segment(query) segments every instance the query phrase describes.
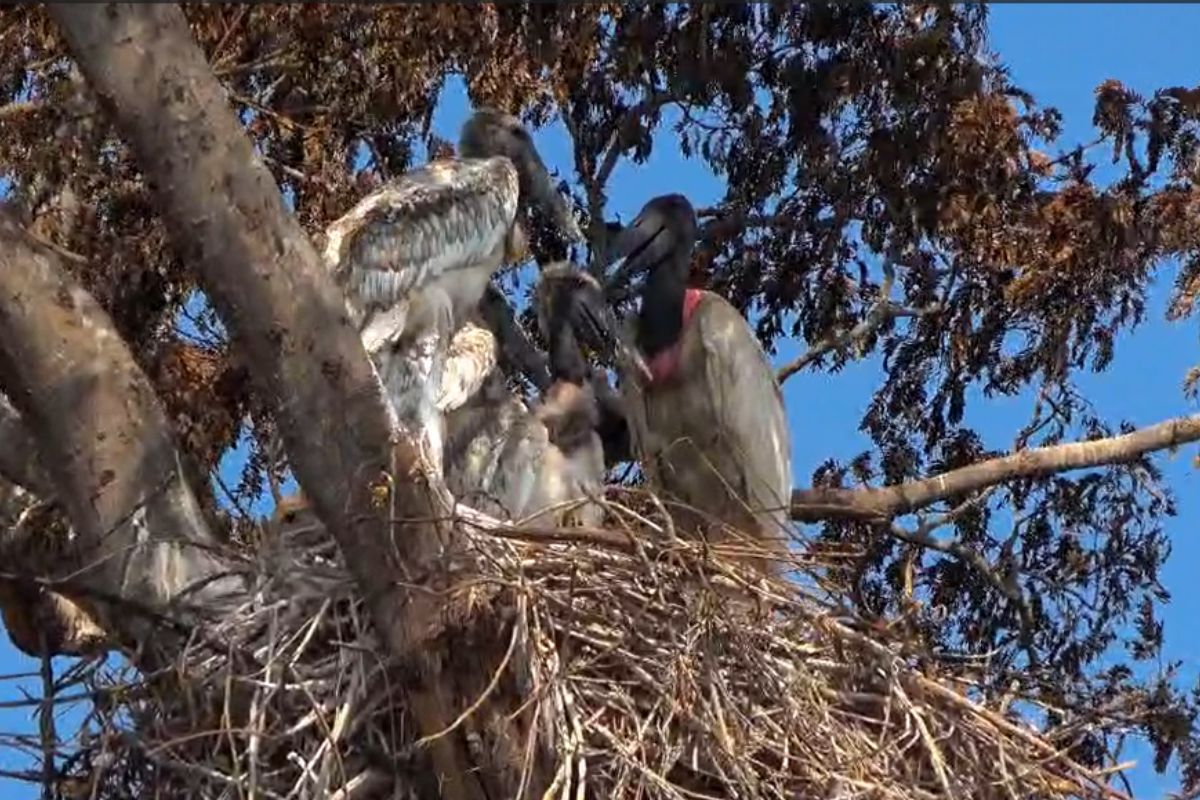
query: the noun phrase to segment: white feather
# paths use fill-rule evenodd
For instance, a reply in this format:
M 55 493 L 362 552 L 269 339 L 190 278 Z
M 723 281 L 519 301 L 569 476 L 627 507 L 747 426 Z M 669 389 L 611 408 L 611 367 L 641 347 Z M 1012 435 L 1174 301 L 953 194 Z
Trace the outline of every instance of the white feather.
M 345 289 L 348 311 L 376 368 L 398 425 L 417 436 L 428 457 L 440 470 L 444 433 L 443 407 L 461 405 L 495 364 L 494 341 L 490 362 L 485 358 L 470 369 L 455 367 L 443 392 L 447 347 L 456 327 L 478 302 L 495 270 L 500 266 L 518 208 L 519 183 L 515 166 L 506 158 L 493 158 L 438 161 L 411 171 L 364 198 L 326 229 L 325 260 Z

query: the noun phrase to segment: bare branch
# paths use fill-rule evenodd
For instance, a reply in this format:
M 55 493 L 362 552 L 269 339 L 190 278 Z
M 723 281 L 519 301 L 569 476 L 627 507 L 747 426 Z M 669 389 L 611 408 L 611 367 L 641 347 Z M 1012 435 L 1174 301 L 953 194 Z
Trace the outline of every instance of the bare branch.
M 278 187 L 254 150 L 177 5 L 108 4 L 91 6 L 56 4 L 48 6 L 88 80 L 124 133 L 159 198 L 176 242 L 199 271 L 200 282 L 253 367 L 252 378 L 276 407 L 285 444 L 300 485 L 337 540 L 388 650 L 417 669 L 409 700 L 422 734 L 437 732 L 455 717 L 435 649 L 424 645 L 437 631 L 444 600 L 430 585 L 444 561 L 441 518 L 411 442 L 394 443 L 378 379 L 345 313 L 344 300 L 302 229 L 286 210 Z M 448 737 L 430 745 L 447 797 L 483 798 L 480 775 L 457 742 Z
M 889 528 L 890 535 L 905 542 L 952 556 L 974 570 L 1014 604 L 1027 628 L 1032 624 L 1028 605 L 1014 578 L 1006 578 L 978 551 L 967 546 L 957 539 L 939 539 L 933 535 L 937 529 L 953 523 L 966 512 L 984 505 L 997 487 L 993 486 L 960 504 L 950 511 L 921 522 L 915 530 L 909 530 L 893 522 Z
M 41 663 L 42 697 L 38 712 L 40 737 L 42 750 L 42 800 L 53 800 L 56 796 L 57 769 L 55 756 L 58 744 L 58 738 L 55 717 L 56 694 L 50 647 L 47 633 L 43 631 L 41 635 Z
M 377 601 L 391 580 L 377 573 L 388 564 L 405 573 L 384 543 L 390 536 L 372 507 L 370 484 L 390 466 L 389 430 L 378 384 L 356 334 L 345 318 L 342 299 L 306 236 L 286 211 L 277 187 L 250 144 L 176 6 L 106 6 L 50 6 L 82 68 L 117 119 L 158 192 L 179 243 L 200 269 L 203 286 L 248 358 L 267 395 L 278 401 L 285 443 L 299 479 L 318 512 L 347 549 L 348 562 L 361 568 L 365 592 Z
M 1200 414 L 1168 420 L 1124 435 L 1021 451 L 961 468 L 936 476 L 893 486 L 861 489 L 828 488 L 798 489 L 793 492 L 791 515 L 794 520 L 808 522 L 836 518 L 884 521 L 928 506 L 934 503 L 1008 481 L 1040 477 L 1079 469 L 1130 462 L 1146 454 L 1200 440 Z
M 605 188 L 621 156 L 633 143 L 636 127 L 645 118 L 655 114 L 667 105 L 679 101 L 675 93 L 651 91 L 647 97 L 622 114 L 616 121 L 604 146 L 597 155 L 601 156 L 600 163 L 592 170 L 588 168 L 589 153 L 569 113 L 562 113 L 562 119 L 574 146 L 576 168 L 586 193 L 589 228 L 588 238 L 592 256 L 590 271 L 600 276 L 607 266 L 607 252 L 609 232 L 604 213 L 606 202 Z
M 6 397 L 0 393 L 0 477 L 36 495 L 46 501 L 54 495 L 53 484 L 40 465 L 36 441 L 17 411 Z

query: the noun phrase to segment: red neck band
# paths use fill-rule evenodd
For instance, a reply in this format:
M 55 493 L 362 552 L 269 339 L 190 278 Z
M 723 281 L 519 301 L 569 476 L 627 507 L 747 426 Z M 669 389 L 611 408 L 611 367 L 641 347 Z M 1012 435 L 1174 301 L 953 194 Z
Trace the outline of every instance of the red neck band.
M 678 369 L 681 356 L 682 334 L 682 329 L 686 327 L 693 316 L 703 295 L 703 290 L 690 288 L 685 291 L 680 339 L 670 346 L 661 351 L 647 363 L 652 376 L 651 385 L 660 384 L 670 379 Z

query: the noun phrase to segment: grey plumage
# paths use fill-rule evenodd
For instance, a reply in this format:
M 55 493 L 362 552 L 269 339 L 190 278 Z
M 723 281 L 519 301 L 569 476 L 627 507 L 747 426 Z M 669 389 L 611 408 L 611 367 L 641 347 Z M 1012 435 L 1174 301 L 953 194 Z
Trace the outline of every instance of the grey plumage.
M 354 301 L 354 321 L 371 334 L 368 349 L 375 350 L 429 319 L 408 320 L 409 315 L 426 309 L 436 299 L 419 293 L 424 286 L 444 291 L 454 300 L 452 310 L 461 315 L 478 300 L 492 273 L 503 262 L 505 245 L 515 223 L 518 206 L 518 176 L 510 159 L 498 157 L 479 160 L 439 161 L 414 170 L 368 196 L 327 229 L 326 260 L 337 266 L 335 274 Z
M 687 287 L 687 274 L 697 231 L 693 209 L 682 195 L 668 195 L 651 200 L 620 238 L 616 250 L 623 256 L 617 270 L 648 273 L 641 294 L 642 305 L 633 334 L 649 367 L 650 378 L 630 372 L 621 378 L 634 448 L 651 482 L 666 495 L 781 549 L 789 534 L 787 509 L 792 487 L 789 430 L 782 395 L 764 351 L 743 316 L 721 296 Z M 689 523 L 702 527 L 701 520 L 687 515 Z
M 603 303 L 600 287 L 591 276 L 567 265 L 555 265 L 544 270 L 537 289 L 538 317 L 544 336 L 551 340 L 551 385 L 533 410 L 509 392 L 499 370 L 488 376 L 482 390 L 447 418 L 446 483 L 460 501 L 495 516 L 539 524 L 599 525 L 603 512 L 599 505 L 582 501 L 603 492 L 605 469 L 603 445 L 597 431 L 600 418 L 590 374 L 574 330 L 581 325 L 581 311 L 597 309 Z M 590 346 L 609 350 L 612 338 L 605 320 L 599 321 L 599 328 L 581 336 Z
M 419 433 L 429 461 L 440 471 L 444 419 L 449 404 L 465 399 L 461 392 L 446 394 L 440 391 L 451 337 L 474 312 L 494 272 L 524 256 L 523 213 L 539 206 L 569 240 L 583 239 L 564 200 L 555 189 L 527 131 L 512 117 L 487 110 L 475 113 L 464 126 L 460 141 L 460 158 L 436 161 L 402 175 L 363 199 L 327 228 L 324 255 L 346 293 L 348 315 L 358 328 L 394 414 L 394 424 Z

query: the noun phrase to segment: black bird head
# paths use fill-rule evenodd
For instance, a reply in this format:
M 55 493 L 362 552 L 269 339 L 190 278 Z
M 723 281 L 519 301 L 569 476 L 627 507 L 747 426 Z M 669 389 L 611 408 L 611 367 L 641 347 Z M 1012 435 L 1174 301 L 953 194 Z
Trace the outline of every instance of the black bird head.
M 658 196 L 646 203 L 637 216 L 618 236 L 612 251 L 618 260 L 611 265 L 610 286 L 620 286 L 640 275 L 666 270 L 671 271 L 677 280 L 686 280 L 692 250 L 698 237 L 698 224 L 692 204 L 681 193 Z
M 490 109 L 482 109 L 475 112 L 464 124 L 460 135 L 459 152 L 465 158 L 507 157 L 515 166 L 519 177 L 522 207 L 537 206 L 548 221 L 556 227 L 568 242 L 584 242 L 585 238 L 574 218 L 568 203 L 557 190 L 529 132 L 516 117 Z
M 627 423 L 622 401 L 612 390 L 603 371 L 592 371 L 584 352 L 590 351 L 611 362 L 624 358 L 645 372 L 645 362 L 623 340 L 599 282 L 589 274 L 564 261 L 544 267 L 536 292 L 536 307 L 539 329 L 548 342 L 551 383 L 545 393 L 537 415 L 547 427 L 551 441 L 565 451 L 587 444 L 595 433 L 599 435 L 607 465 L 629 458 L 630 448 Z
M 644 363 L 620 336 L 618 325 L 606 301 L 604 290 L 595 278 L 567 262 L 561 262 L 544 267 L 537 287 L 536 304 L 539 328 L 549 347 L 550 371 L 553 379 L 581 383 L 588 379 L 591 371 L 585 356 L 587 351 L 610 363 L 617 363 L 622 360 L 632 360 L 635 366 L 644 369 Z

